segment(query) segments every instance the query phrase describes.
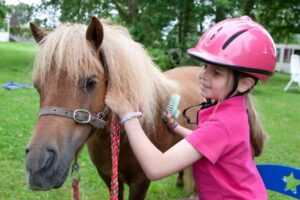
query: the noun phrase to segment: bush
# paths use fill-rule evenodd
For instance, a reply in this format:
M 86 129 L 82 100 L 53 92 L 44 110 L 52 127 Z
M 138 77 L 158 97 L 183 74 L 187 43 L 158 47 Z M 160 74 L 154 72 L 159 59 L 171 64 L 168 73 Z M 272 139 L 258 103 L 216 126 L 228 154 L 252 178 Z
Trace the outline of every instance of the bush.
M 0 20 L 0 31 L 7 31 L 7 26 L 8 28 L 6 20 Z
M 152 58 L 153 60 L 158 66 L 161 70 L 165 71 L 174 67 L 171 62 L 165 50 L 163 49 L 151 48 L 147 48 L 148 52 Z

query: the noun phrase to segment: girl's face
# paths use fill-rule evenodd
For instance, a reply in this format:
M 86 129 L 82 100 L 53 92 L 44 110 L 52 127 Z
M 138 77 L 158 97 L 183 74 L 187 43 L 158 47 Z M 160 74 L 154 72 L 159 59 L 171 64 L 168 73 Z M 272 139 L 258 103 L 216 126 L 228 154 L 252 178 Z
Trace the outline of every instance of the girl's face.
M 229 93 L 232 89 L 233 85 L 233 74 L 231 70 L 224 67 L 220 67 L 215 65 L 207 64 L 206 64 L 202 67 L 201 68 L 199 77 L 200 79 L 200 94 L 204 97 L 213 100 L 219 100 L 225 98 Z

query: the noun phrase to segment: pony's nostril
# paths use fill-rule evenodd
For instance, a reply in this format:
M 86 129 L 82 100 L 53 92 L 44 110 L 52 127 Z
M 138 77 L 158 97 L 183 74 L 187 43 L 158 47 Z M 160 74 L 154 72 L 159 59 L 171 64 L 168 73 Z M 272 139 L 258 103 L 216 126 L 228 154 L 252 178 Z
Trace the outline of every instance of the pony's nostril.
M 26 148 L 25 151 L 26 156 L 29 152 L 29 148 Z
M 51 149 L 47 149 L 46 151 L 45 162 L 44 166 L 42 170 L 43 171 L 45 172 L 49 170 L 53 164 L 55 159 L 56 153 L 55 151 Z

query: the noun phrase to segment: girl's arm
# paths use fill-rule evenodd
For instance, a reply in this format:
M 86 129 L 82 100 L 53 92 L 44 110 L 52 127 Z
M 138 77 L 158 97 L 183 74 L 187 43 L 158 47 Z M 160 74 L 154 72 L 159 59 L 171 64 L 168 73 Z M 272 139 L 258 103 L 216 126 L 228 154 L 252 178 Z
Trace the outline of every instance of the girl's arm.
M 184 139 L 179 142 L 172 147 L 167 151 L 163 153 L 155 147 L 146 135 L 143 130 L 137 118 L 132 119 L 128 120 L 123 124 L 131 146 L 136 157 L 139 162 L 147 176 L 151 180 L 155 180 L 163 178 L 169 175 L 181 170 L 190 165 L 201 158 L 202 156 L 193 146 Z M 105 101 L 106 105 L 110 107 L 114 113 L 118 114 L 118 115 L 122 120 L 129 113 L 134 111 L 132 106 L 127 99 L 121 92 L 112 90 L 108 90 L 106 96 Z
M 147 176 L 151 180 L 155 180 L 163 178 L 183 169 L 203 157 L 193 146 L 184 139 L 179 142 L 167 151 L 163 153 L 153 145 L 144 132 L 137 118 L 133 118 L 125 123 L 124 126 L 126 132 L 130 143 L 134 153 L 142 167 Z
M 172 129 L 172 133 L 173 131 L 174 133 L 179 135 L 183 137 L 184 138 L 193 132 L 192 131 L 192 130 L 186 128 L 178 124 L 175 128 Z
M 191 132 L 192 134 L 192 130 L 186 128 L 178 124 L 179 123 L 175 120 L 177 119 L 172 118 L 171 114 L 169 111 L 166 115 L 166 123 L 169 128 L 172 132 L 181 136 L 184 138 L 190 134 Z

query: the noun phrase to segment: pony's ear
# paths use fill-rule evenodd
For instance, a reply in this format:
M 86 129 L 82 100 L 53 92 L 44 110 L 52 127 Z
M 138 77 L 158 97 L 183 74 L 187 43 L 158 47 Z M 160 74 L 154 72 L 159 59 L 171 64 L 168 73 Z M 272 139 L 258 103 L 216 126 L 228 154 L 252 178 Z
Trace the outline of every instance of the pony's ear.
M 30 26 L 31 32 L 36 42 L 39 43 L 42 39 L 48 35 L 47 31 L 46 31 L 33 23 L 30 23 Z
M 100 21 L 97 17 L 92 17 L 91 21 L 88 26 L 86 34 L 86 39 L 98 50 L 102 43 L 103 39 L 103 27 Z

